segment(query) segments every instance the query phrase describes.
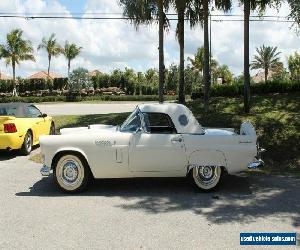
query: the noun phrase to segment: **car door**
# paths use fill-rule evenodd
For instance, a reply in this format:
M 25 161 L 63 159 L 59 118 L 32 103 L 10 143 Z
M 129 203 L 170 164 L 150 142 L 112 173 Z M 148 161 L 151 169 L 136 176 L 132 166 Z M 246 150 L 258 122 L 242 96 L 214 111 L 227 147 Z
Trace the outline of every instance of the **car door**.
M 143 113 L 144 121 L 144 130 L 133 134 L 129 155 L 129 168 L 131 172 L 169 172 L 182 170 L 187 165 L 187 161 L 185 151 L 185 147 L 182 135 L 177 133 L 174 125 L 171 119 L 167 114 L 159 113 Z
M 27 106 L 26 113 L 26 117 L 32 121 L 33 139 L 35 142 L 38 141 L 39 136 L 44 135 L 45 133 L 46 122 L 44 118 L 42 117 L 42 113 L 33 105 L 29 105 L 31 106 Z

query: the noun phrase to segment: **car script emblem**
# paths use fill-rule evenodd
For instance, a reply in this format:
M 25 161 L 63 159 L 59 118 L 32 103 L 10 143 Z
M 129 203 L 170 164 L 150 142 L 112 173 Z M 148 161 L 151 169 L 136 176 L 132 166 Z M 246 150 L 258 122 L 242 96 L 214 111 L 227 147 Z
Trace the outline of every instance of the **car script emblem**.
M 112 145 L 113 144 L 109 141 L 96 140 L 95 143 L 96 145 L 104 147 L 111 147 Z

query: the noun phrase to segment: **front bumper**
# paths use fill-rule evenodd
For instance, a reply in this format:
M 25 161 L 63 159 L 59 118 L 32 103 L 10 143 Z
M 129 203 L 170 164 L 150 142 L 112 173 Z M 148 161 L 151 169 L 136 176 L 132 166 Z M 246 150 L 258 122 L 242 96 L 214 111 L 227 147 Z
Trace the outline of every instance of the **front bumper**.
M 45 165 L 41 168 L 40 172 L 42 176 L 49 176 L 50 174 L 50 168 L 47 166 Z

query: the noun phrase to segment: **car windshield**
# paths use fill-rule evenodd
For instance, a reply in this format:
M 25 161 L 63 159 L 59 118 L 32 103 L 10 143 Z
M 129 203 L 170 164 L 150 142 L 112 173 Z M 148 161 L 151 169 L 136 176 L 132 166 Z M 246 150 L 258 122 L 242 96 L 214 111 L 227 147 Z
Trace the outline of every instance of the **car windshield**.
M 141 121 L 139 113 L 140 113 L 138 108 L 136 108 L 133 112 L 125 121 L 121 126 L 120 129 L 121 132 L 136 132 L 141 126 Z

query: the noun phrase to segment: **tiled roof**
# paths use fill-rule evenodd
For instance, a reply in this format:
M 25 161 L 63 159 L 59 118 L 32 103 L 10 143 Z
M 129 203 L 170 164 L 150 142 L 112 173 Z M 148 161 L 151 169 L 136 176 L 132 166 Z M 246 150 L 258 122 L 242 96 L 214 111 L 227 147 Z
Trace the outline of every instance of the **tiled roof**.
M 6 75 L 0 72 L 0 80 L 9 80 L 13 78 L 11 77 Z
M 91 77 L 95 76 L 101 73 L 99 70 L 94 70 L 92 71 L 91 71 L 87 74 Z
M 52 79 L 59 78 L 63 78 L 62 76 L 56 73 L 52 72 L 49 73 L 49 77 L 47 73 L 48 72 L 43 71 L 39 71 L 41 72 L 38 72 L 28 77 L 27 79 L 48 79 L 48 78 Z

